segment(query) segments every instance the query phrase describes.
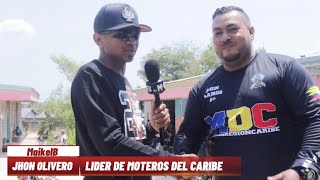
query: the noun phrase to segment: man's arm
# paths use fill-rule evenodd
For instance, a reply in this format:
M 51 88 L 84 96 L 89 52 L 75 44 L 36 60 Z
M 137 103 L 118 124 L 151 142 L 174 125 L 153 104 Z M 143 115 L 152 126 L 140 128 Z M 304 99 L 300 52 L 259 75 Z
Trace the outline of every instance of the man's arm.
M 166 156 L 170 155 L 168 152 L 160 150 L 156 150 L 133 139 L 125 136 L 117 119 L 112 116 L 115 102 L 112 102 L 111 94 L 108 94 L 107 88 L 113 88 L 111 87 L 101 87 L 104 83 L 98 78 L 86 71 L 82 71 L 73 82 L 71 93 L 72 103 L 76 118 L 81 119 L 79 123 L 83 123 L 86 127 L 88 135 L 93 145 L 98 151 L 100 155 L 111 156 L 161 156 Z M 102 97 L 107 99 L 101 99 Z
M 301 148 L 297 155 L 296 159 L 292 164 L 291 168 L 296 170 L 300 168 L 306 168 L 311 169 L 318 173 L 319 173 L 320 147 L 320 93 L 318 88 L 313 81 L 312 77 L 302 65 L 298 61 L 290 62 L 284 73 L 283 80 L 283 85 L 282 92 L 284 96 L 286 102 L 294 116 L 296 120 L 300 121 L 304 121 L 305 127 L 304 135 Z M 293 172 L 289 170 L 282 172 L 283 178 L 279 179 L 285 179 L 286 175 Z M 279 174 L 277 177 L 281 177 Z
M 190 153 L 197 154 L 198 151 L 202 142 L 203 141 L 206 134 L 207 128 L 205 124 L 203 119 L 201 119 L 201 109 L 200 103 L 196 95 L 196 92 L 194 87 L 190 92 L 186 108 L 184 119 L 180 127 L 178 132 L 175 137 L 174 146 L 174 153 L 177 154 L 188 154 Z

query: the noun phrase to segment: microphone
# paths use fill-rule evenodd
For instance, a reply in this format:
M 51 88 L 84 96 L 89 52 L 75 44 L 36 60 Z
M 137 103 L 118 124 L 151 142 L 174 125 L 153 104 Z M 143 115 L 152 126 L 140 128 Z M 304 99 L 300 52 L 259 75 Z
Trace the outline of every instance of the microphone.
M 145 63 L 144 70 L 145 68 L 145 73 L 148 80 L 146 83 L 147 89 L 149 94 L 153 94 L 155 97 L 155 106 L 156 108 L 160 106 L 161 102 L 160 103 L 160 98 L 159 94 L 165 91 L 164 85 L 162 80 L 159 80 L 160 76 L 160 70 L 158 62 L 154 60 L 149 60 Z M 164 128 L 160 128 L 160 143 L 163 147 L 164 144 L 164 140 L 165 136 Z

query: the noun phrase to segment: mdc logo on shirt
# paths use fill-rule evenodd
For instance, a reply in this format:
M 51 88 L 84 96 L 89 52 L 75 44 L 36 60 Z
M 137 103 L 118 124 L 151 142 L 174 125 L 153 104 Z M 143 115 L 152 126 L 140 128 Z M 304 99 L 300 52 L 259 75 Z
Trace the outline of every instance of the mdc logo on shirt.
M 280 127 L 277 126 L 278 122 L 277 118 L 264 119 L 263 112 L 276 112 L 276 107 L 271 103 L 257 103 L 251 108 L 245 106 L 238 108 L 225 111 L 216 112 L 212 117 L 208 116 L 203 120 L 211 126 L 211 133 L 215 136 L 234 136 L 251 135 L 269 133 L 280 131 Z M 254 129 L 250 130 L 252 127 L 256 127 Z

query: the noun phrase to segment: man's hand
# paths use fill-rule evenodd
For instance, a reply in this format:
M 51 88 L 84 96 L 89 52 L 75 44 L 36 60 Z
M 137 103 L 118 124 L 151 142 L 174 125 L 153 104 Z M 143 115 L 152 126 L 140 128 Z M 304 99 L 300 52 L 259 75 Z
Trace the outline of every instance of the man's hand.
M 194 176 L 180 176 L 176 178 L 179 180 L 190 180 L 194 179 Z M 184 157 L 199 157 L 195 154 L 185 154 L 181 155 L 177 155 L 177 156 Z
M 183 157 L 199 157 L 195 154 L 184 154 L 180 155 L 176 155 L 178 156 Z
M 282 172 L 280 172 L 279 174 L 272 176 L 270 176 L 266 179 L 269 180 L 302 180 L 302 179 L 296 171 L 292 169 L 287 169 L 289 170 L 286 170 Z
M 154 116 L 152 120 L 150 120 L 150 125 L 151 123 L 152 128 L 158 132 L 159 132 L 159 128 L 167 128 L 170 122 L 170 118 L 169 109 L 167 109 L 165 104 L 161 104 L 155 111 L 155 112 Z

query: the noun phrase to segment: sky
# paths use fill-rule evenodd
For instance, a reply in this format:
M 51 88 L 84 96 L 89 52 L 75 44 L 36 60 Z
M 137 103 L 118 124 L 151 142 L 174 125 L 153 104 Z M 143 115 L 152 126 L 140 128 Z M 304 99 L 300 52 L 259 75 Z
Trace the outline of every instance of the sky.
M 320 12 L 320 0 L 273 0 L 263 1 L 241 0 L 119 0 L 92 0 L 88 1 L 70 0 L 56 0 L 52 1 L 32 0 L 25 1 L 21 0 L 0 0 L 0 84 L 5 84 L 29 86 L 34 88 L 40 93 L 40 101 L 44 101 L 59 84 L 64 84 L 68 89 L 68 83 L 65 76 L 59 72 L 56 64 L 52 62 L 50 55 L 63 55 L 81 64 L 88 62 L 98 57 L 99 53 L 98 49 L 92 38 L 93 32 L 93 21 L 98 10 L 106 3 L 123 2 L 132 6 L 138 13 L 140 23 L 150 25 L 154 31 L 147 33 L 143 33 L 140 37 L 140 43 L 138 51 L 133 61 L 127 65 L 126 76 L 133 87 L 144 86 L 144 82 L 137 76 L 137 72 L 140 67 L 141 58 L 153 49 L 157 49 L 164 45 L 169 45 L 176 42 L 191 42 L 200 47 L 205 47 L 211 42 L 211 18 L 216 8 L 231 5 L 239 6 L 247 12 L 255 29 L 255 35 L 254 44 L 255 48 L 263 47 L 269 52 L 283 54 L 295 57 L 305 54 L 311 55 L 320 53 Z

